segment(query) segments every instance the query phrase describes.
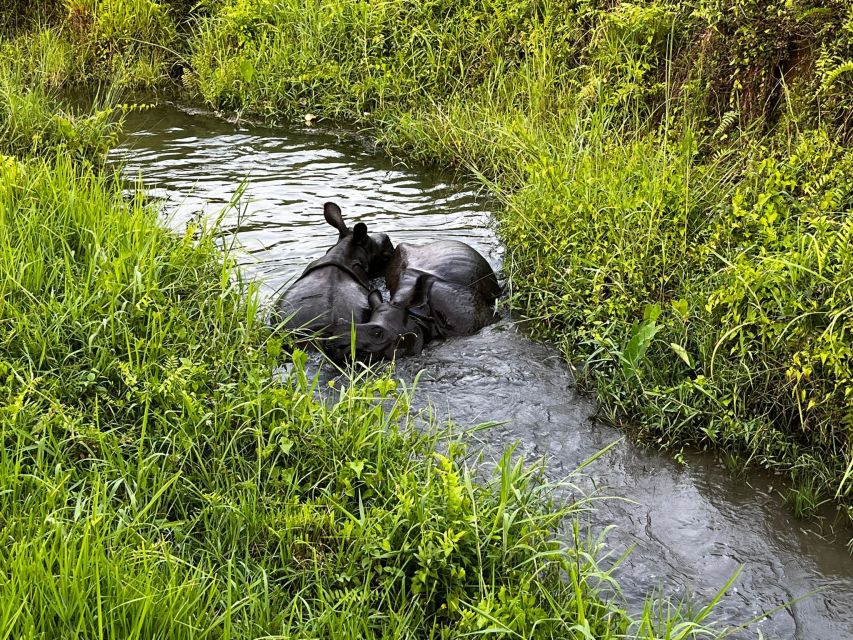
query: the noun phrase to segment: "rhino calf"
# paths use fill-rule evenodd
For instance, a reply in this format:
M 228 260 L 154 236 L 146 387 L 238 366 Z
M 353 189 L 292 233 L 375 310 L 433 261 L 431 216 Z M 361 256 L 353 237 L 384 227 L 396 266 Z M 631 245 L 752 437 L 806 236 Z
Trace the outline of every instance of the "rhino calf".
M 365 223 L 358 223 L 351 229 L 345 224 L 339 205 L 330 202 L 324 205 L 324 219 L 338 231 L 338 240 L 324 256 L 311 263 L 297 279 L 283 293 L 275 304 L 276 313 L 285 328 L 303 334 L 334 359 L 342 359 L 342 354 L 327 340 L 340 335 L 349 335 L 349 324 L 367 322 L 371 313 L 369 280 L 381 275 L 394 254 L 394 247 L 386 234 L 369 234 Z

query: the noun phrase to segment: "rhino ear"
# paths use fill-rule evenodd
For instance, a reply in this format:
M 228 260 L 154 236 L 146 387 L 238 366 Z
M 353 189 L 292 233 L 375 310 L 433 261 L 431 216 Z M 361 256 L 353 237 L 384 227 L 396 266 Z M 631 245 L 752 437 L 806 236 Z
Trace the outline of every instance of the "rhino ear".
M 411 308 L 416 308 L 427 304 L 431 282 L 429 277 L 425 275 L 421 275 L 417 279 L 412 291 L 411 297 L 408 306 Z
M 339 206 L 331 201 L 324 204 L 324 217 L 327 223 L 338 230 L 341 237 L 348 233 L 348 229 L 343 219 L 341 210 Z
M 382 302 L 382 297 L 380 292 L 376 290 L 372 290 L 368 297 L 368 302 L 371 310 L 375 310 Z
M 393 296 L 394 301 L 408 309 L 416 308 L 423 305 L 428 301 L 428 297 L 430 282 L 427 276 L 421 275 L 414 278 L 407 278 L 401 283 L 397 293 Z
M 364 244 L 368 237 L 366 224 L 360 222 L 355 225 L 353 229 L 354 241 L 359 244 Z

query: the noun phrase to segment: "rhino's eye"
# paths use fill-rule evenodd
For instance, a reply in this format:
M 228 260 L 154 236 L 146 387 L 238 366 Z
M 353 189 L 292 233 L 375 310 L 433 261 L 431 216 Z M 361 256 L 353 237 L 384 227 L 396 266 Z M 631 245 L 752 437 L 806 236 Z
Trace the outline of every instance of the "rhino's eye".
M 370 336 L 373 338 L 378 339 L 383 337 L 384 333 L 383 329 L 379 327 L 372 327 L 369 332 Z

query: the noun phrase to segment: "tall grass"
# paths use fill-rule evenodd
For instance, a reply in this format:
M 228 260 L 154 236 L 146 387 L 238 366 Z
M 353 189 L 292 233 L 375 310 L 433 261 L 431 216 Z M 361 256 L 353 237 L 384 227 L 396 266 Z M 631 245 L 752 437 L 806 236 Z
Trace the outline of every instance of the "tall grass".
M 113 99 L 105 95 L 104 106 L 81 113 L 61 105 L 57 95 L 72 54 L 52 31 L 45 31 L 36 36 L 21 38 L 12 43 L 0 42 L 0 153 L 23 158 L 60 154 L 69 156 L 80 162 L 99 161 L 116 142 L 123 114 L 129 107 L 109 104 Z M 35 59 L 30 55 L 35 52 L 40 53 Z

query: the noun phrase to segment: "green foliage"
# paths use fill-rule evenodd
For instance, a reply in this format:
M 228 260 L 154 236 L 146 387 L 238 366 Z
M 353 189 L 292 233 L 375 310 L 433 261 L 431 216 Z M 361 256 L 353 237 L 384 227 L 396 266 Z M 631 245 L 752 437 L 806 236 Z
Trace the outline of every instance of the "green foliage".
M 621 3 L 609 10 L 592 13 L 591 20 L 594 25 L 589 46 L 580 49 L 580 57 L 585 63 L 585 70 L 580 80 L 587 83 L 579 88 L 579 95 L 587 100 L 603 100 L 625 106 L 637 101 L 642 103 L 659 101 L 663 97 L 666 86 L 660 67 L 666 56 L 668 47 L 672 39 L 676 37 L 676 12 L 664 3 L 653 2 L 646 4 Z
M 38 73 L 41 68 L 54 68 L 50 54 L 42 67 L 37 60 L 28 74 L 20 67 L 22 58 L 17 57 L 26 48 L 20 41 L 12 45 L 0 48 L 0 153 L 21 157 L 67 155 L 79 161 L 99 161 L 116 142 L 122 116 L 128 107 L 106 107 L 79 115 L 59 107 L 51 95 L 51 89 L 57 79 L 49 74 Z M 47 52 L 53 37 L 48 35 L 38 36 L 44 46 L 39 50 Z
M 192 63 L 198 88 L 209 103 L 226 107 L 249 107 L 261 113 L 295 112 L 302 103 L 326 115 L 357 117 L 389 105 L 404 109 L 430 99 L 439 101 L 466 87 L 475 86 L 506 65 L 517 68 L 523 58 L 542 46 L 539 9 L 530 3 L 513 0 L 493 0 L 489 2 L 408 1 L 303 3 L 296 0 L 230 0 L 210 20 L 202 22 L 192 43 Z
M 853 397 L 853 354 L 850 337 L 853 326 L 853 288 L 849 276 L 853 260 L 850 240 L 853 229 L 853 153 L 831 141 L 824 133 L 802 136 L 790 153 L 780 158 L 769 155 L 761 158 L 734 196 L 725 231 L 718 228 L 714 236 L 730 235 L 741 245 L 728 264 L 713 280 L 714 289 L 708 298 L 707 309 L 716 322 L 730 329 L 720 338 L 718 349 L 741 363 L 752 361 L 754 352 L 774 353 L 767 375 L 776 377 L 778 386 L 789 398 L 757 398 L 769 412 L 779 408 L 786 412 L 772 417 L 785 421 L 831 449 L 845 465 L 844 456 L 849 456 L 850 435 L 853 421 L 849 400 Z
M 78 49 L 91 59 L 90 66 L 95 77 L 108 78 L 110 82 L 120 86 L 146 87 L 158 84 L 166 76 L 175 56 L 172 49 L 177 35 L 176 26 L 166 4 L 153 0 L 66 0 L 67 14 L 65 26 L 70 36 L 78 45 Z
M 365 3 L 360 1 L 304 3 L 293 0 L 229 0 L 219 3 L 212 19 L 201 22 L 192 44 L 196 83 L 207 102 L 228 108 L 247 107 L 261 113 L 295 113 L 301 105 L 329 116 L 356 118 L 386 107 L 400 111 L 464 94 L 508 74 L 541 75 L 525 93 L 552 107 L 566 91 L 584 102 L 674 112 L 685 110 L 714 127 L 724 113 L 735 113 L 746 122 L 791 116 L 785 102 L 797 104 L 796 120 L 830 119 L 840 131 L 849 131 L 849 64 L 853 58 L 853 15 L 843 0 L 778 0 L 769 4 L 763 0 L 658 0 L 607 2 L 600 0 L 551 0 L 538 4 L 505 0 L 447 3 L 442 1 Z M 667 102 L 674 94 L 683 98 L 678 104 Z
M 174 27 L 166 6 L 154 0 L 100 0 L 92 9 L 96 17 L 95 37 L 111 46 L 121 47 L 137 43 L 161 43 L 166 46 L 175 38 Z
M 155 0 L 63 0 L 45 16 L 35 29 L 29 20 L 23 20 L 17 29 L 11 29 L 4 43 L 3 63 L 16 65 L 20 73 L 36 84 L 59 88 L 75 85 L 98 83 L 114 88 L 154 88 L 168 80 L 170 70 L 180 58 L 177 23 L 189 9 L 179 2 L 177 7 Z
M 48 28 L 36 32 L 24 34 L 7 41 L 0 43 L 0 57 L 2 57 L 3 73 L 7 82 L 11 79 L 31 91 L 40 91 L 45 94 L 50 94 L 67 86 L 85 75 L 86 55 L 81 53 L 80 49 L 67 39 L 58 28 Z
M 62 13 L 62 0 L 41 0 L 37 2 L 30 0 L 0 0 L 0 34 L 11 33 L 56 19 Z

